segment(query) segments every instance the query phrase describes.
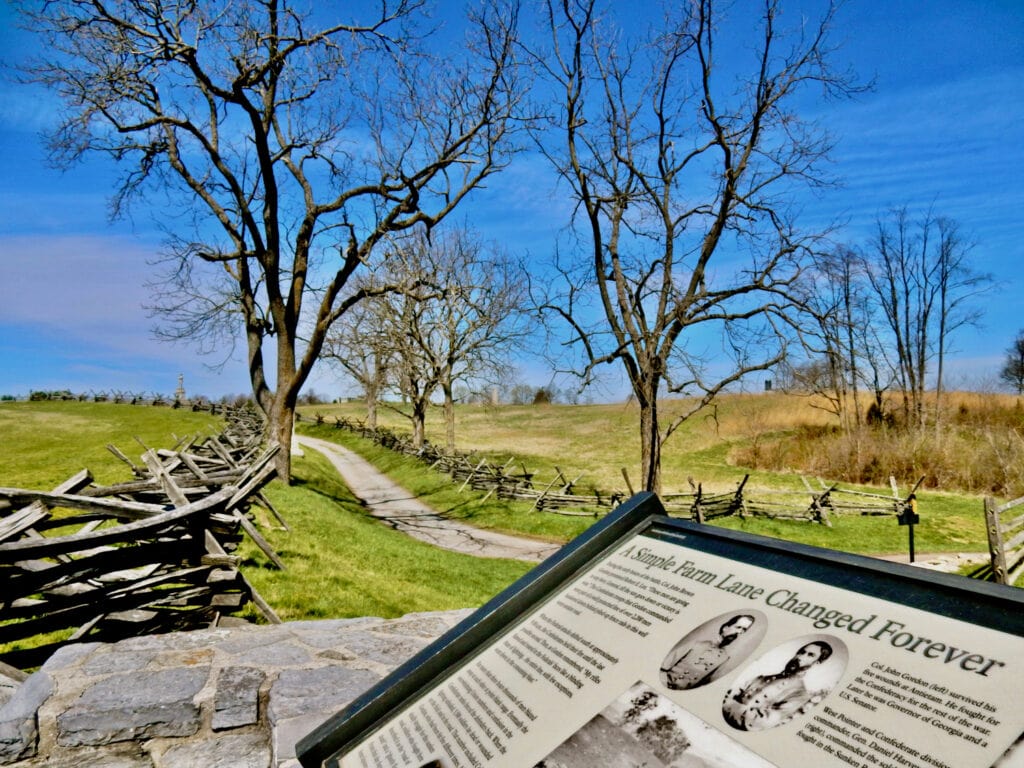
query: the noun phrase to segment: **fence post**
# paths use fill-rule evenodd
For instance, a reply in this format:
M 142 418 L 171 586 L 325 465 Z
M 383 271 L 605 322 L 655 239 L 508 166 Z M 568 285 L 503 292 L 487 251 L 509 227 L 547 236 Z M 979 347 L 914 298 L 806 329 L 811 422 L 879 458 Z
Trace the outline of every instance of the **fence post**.
M 985 497 L 984 502 L 986 528 L 992 565 L 993 581 L 1002 584 L 1008 584 L 1008 574 L 997 503 L 993 497 Z
M 739 484 L 730 505 L 728 515 L 739 514 L 741 518 L 745 517 L 745 509 L 743 497 L 743 489 L 750 476 L 748 472 Z
M 635 495 L 635 492 L 630 481 L 626 467 L 621 467 L 621 473 L 626 484 L 628 492 L 631 496 Z
M 702 484 L 698 484 L 692 508 L 692 516 L 698 524 L 703 524 L 705 521 L 703 506 L 702 501 L 703 501 Z

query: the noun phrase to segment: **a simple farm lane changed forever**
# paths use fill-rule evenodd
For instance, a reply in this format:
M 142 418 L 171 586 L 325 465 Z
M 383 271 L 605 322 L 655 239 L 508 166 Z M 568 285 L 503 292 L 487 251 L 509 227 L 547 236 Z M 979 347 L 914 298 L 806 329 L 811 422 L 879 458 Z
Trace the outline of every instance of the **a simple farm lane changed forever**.
M 476 528 L 444 517 L 383 475 L 371 464 L 353 452 L 332 442 L 297 434 L 294 439 L 299 445 L 319 451 L 329 460 L 356 497 L 364 503 L 371 514 L 394 528 L 418 539 L 442 548 L 480 557 L 514 559 L 538 563 L 558 550 L 560 545 L 522 538 Z

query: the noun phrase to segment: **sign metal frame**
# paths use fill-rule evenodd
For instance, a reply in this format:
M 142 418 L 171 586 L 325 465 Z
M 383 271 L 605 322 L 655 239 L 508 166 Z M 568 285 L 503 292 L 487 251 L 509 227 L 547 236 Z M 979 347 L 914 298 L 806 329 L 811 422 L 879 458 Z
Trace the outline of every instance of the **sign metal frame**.
M 1024 590 L 855 555 L 668 517 L 656 495 L 640 492 L 481 607 L 299 741 L 296 755 L 304 768 L 331 768 L 337 764 L 333 757 L 369 736 L 405 705 L 446 680 L 458 663 L 486 646 L 523 615 L 560 590 L 571 579 L 626 540 L 638 534 L 686 545 L 704 552 L 1010 634 L 1024 638 Z

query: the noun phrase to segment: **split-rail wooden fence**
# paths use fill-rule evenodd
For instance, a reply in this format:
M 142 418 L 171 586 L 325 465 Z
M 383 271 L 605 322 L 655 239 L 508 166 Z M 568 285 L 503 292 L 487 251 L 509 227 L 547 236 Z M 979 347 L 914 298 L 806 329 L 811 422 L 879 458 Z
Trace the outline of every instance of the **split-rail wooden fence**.
M 595 489 L 587 493 L 580 490 L 581 474 L 571 479 L 556 465 L 554 477 L 544 481 L 513 457 L 502 463 L 472 454 L 446 451 L 426 442 L 417 449 L 408 436 L 390 429 L 371 429 L 361 421 L 335 417 L 334 428 L 352 431 L 385 447 L 423 460 L 434 469 L 447 473 L 462 489 L 471 488 L 502 498 L 531 502 L 531 509 L 565 515 L 596 517 L 606 513 L 632 494 L 625 469 L 622 473 L 628 489 L 603 492 Z M 921 481 L 906 495 L 901 495 L 891 478 L 892 495 L 872 493 L 817 481 L 818 487 L 801 477 L 803 488 L 791 490 L 748 490 L 746 474 L 733 490 L 709 493 L 702 484 L 689 479 L 690 492 L 662 494 L 661 499 L 669 514 L 702 522 L 733 515 L 741 517 L 762 517 L 813 522 L 829 526 L 834 517 L 842 515 L 877 516 L 900 516 L 916 510 L 916 491 Z M 326 424 L 323 415 L 315 415 L 315 424 Z
M 274 450 L 263 450 L 259 436 L 262 426 L 252 414 L 235 413 L 220 436 L 180 440 L 173 449 L 146 449 L 137 464 L 112 445 L 110 450 L 129 465 L 135 479 L 114 485 L 98 486 L 86 469 L 48 492 L 0 487 L 0 663 L 24 670 L 38 667 L 57 649 L 71 642 L 114 641 L 130 636 L 196 628 L 229 622 L 250 600 L 269 622 L 281 621 L 240 572 L 241 557 L 233 552 L 247 534 L 278 568 L 284 565 L 251 521 L 256 511 L 276 517 L 279 525 L 287 527 L 261 490 L 274 477 Z

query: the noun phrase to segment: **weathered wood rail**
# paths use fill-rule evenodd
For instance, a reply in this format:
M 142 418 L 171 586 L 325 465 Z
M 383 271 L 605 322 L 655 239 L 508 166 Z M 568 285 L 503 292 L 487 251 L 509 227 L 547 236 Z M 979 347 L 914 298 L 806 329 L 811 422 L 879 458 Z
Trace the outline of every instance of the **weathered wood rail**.
M 371 429 L 358 420 L 335 417 L 334 428 L 352 431 L 385 447 L 423 460 L 436 470 L 447 473 L 463 489 L 470 488 L 503 498 L 532 502 L 532 509 L 566 515 L 599 517 L 632 495 L 631 491 L 578 491 L 582 475 L 570 480 L 558 466 L 551 481 L 544 482 L 512 457 L 502 464 L 473 454 L 444 451 L 430 444 L 416 449 L 408 436 L 389 429 Z M 669 514 L 704 522 L 731 515 L 807 521 L 830 526 L 833 517 L 841 515 L 875 516 L 882 515 L 898 516 L 916 508 L 916 485 L 906 496 L 901 496 L 892 477 L 892 496 L 845 488 L 818 480 L 818 489 L 802 477 L 803 490 L 748 490 L 748 474 L 731 491 L 709 492 L 691 478 L 689 492 L 661 494 L 662 501 Z M 322 414 L 313 418 L 318 425 L 327 423 Z
M 987 497 L 984 501 L 984 509 L 991 562 L 972 575 L 980 578 L 984 578 L 1003 584 L 1014 584 L 1019 576 L 1024 573 L 1024 511 L 1007 520 L 1006 514 L 1015 508 L 1024 504 L 1024 496 L 999 505 L 993 497 Z
M 800 477 L 805 490 L 758 490 L 752 493 L 745 490 L 750 475 L 745 475 L 734 491 L 706 494 L 701 486 L 690 479 L 691 494 L 667 494 L 663 500 L 667 508 L 675 506 L 687 507 L 692 520 L 702 522 L 734 515 L 741 517 L 762 517 L 814 522 L 830 526 L 833 517 L 845 515 L 862 516 L 899 516 L 916 508 L 916 491 L 921 481 L 905 496 L 900 495 L 894 478 L 890 478 L 892 496 L 840 487 L 838 483 L 828 484 L 819 479 L 817 489 L 804 477 Z
M 246 534 L 278 568 L 284 564 L 252 523 L 252 507 L 259 507 L 283 522 L 261 490 L 274 477 L 273 450 L 262 450 L 258 433 L 244 420 L 231 419 L 223 434 L 213 438 L 180 440 L 173 450 L 147 449 L 138 465 L 112 446 L 111 450 L 130 465 L 135 480 L 108 486 L 97 486 L 86 469 L 49 492 L 0 487 L 0 662 L 22 669 L 36 668 L 61 646 L 74 642 L 119 640 L 124 637 L 208 626 L 228 621 L 251 601 L 271 623 L 280 621 L 239 570 L 241 557 L 232 553 Z

